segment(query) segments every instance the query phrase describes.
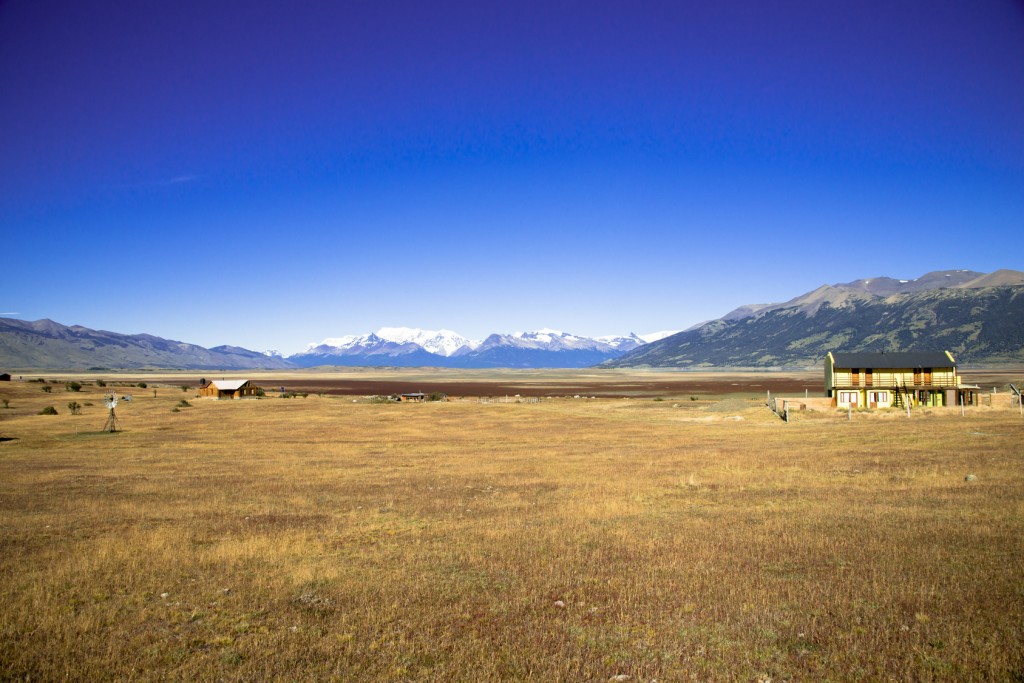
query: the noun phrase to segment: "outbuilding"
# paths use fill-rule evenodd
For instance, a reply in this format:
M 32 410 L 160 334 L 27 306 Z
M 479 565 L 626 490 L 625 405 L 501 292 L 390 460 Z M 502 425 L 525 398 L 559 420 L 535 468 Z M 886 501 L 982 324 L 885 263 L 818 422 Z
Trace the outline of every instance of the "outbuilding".
M 200 387 L 199 392 L 200 396 L 209 398 L 220 399 L 237 399 L 248 397 L 259 396 L 260 388 L 254 385 L 248 380 L 216 380 Z
M 0 374 L 0 381 L 11 381 L 11 375 L 8 373 L 4 373 Z

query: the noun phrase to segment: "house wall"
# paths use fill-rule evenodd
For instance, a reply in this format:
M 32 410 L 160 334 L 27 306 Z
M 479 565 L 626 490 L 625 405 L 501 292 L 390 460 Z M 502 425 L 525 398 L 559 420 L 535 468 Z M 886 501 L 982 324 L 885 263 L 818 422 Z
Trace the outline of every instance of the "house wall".
M 836 389 L 835 394 L 835 406 L 841 408 L 851 407 L 856 408 L 866 407 L 871 408 L 891 408 L 895 401 L 895 394 L 893 390 L 883 387 L 873 387 L 860 389 Z
M 914 369 L 872 369 L 870 376 L 870 385 L 867 368 L 859 368 L 857 373 L 853 373 L 851 368 L 835 368 L 831 374 L 831 387 L 867 387 L 922 386 L 933 386 L 937 387 L 956 386 L 957 382 L 956 368 L 939 368 L 931 370 L 930 382 L 927 373 L 921 373 L 916 377 Z

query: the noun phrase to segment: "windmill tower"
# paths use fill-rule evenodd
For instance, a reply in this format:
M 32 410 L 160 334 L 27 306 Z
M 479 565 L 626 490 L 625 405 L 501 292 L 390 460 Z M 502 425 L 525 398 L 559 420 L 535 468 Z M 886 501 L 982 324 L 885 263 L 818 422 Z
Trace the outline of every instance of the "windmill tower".
M 115 411 L 116 406 L 118 402 L 116 395 L 112 394 L 105 398 L 104 406 L 109 409 L 108 418 L 102 431 L 112 433 L 118 431 L 118 420 Z

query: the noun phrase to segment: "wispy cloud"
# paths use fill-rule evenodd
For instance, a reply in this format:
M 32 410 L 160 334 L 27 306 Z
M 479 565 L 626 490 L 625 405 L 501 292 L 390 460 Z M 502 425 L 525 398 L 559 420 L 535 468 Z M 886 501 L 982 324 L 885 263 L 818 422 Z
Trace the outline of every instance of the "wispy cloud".
M 199 181 L 203 177 L 195 174 L 182 174 L 184 175 L 175 176 L 168 179 L 149 181 L 145 181 L 113 186 L 113 189 L 120 190 L 150 188 L 169 187 Z
M 0 316 L 15 316 L 20 315 L 20 312 L 0 312 Z
M 199 179 L 200 177 L 196 175 L 181 175 L 162 182 L 157 183 L 155 184 L 166 186 L 174 185 L 193 182 Z

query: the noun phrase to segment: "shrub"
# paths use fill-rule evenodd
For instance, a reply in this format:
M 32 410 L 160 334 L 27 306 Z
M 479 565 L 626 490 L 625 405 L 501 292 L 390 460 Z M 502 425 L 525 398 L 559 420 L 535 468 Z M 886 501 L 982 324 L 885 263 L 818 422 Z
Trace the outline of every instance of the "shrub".
M 192 388 L 188 385 L 184 384 L 180 386 L 181 391 L 183 392 L 187 392 Z
M 146 382 L 140 382 L 135 386 L 137 386 L 144 389 L 148 386 Z
M 427 401 L 433 402 L 440 401 L 444 401 L 447 399 L 447 395 L 441 392 L 431 392 L 427 397 Z
M 10 407 L 9 404 L 9 400 L 7 399 L 2 399 L 3 407 L 4 409 L 8 409 Z
M 180 407 L 191 407 L 191 405 L 186 399 L 182 399 L 178 402 L 177 406 Z
M 66 391 L 77 392 L 81 392 L 82 385 L 78 382 L 72 381 L 65 384 Z
M 99 387 L 106 387 L 106 383 L 104 380 L 98 379 L 96 381 L 96 385 Z
M 38 414 L 41 415 L 58 415 L 57 410 L 52 406 L 47 406 L 41 410 Z
M 48 385 L 44 385 L 43 387 L 42 385 L 42 391 L 46 393 L 51 393 L 52 391 L 52 387 Z
M 80 415 L 81 411 L 82 405 L 75 401 L 72 401 L 67 404 L 69 410 L 72 415 Z

